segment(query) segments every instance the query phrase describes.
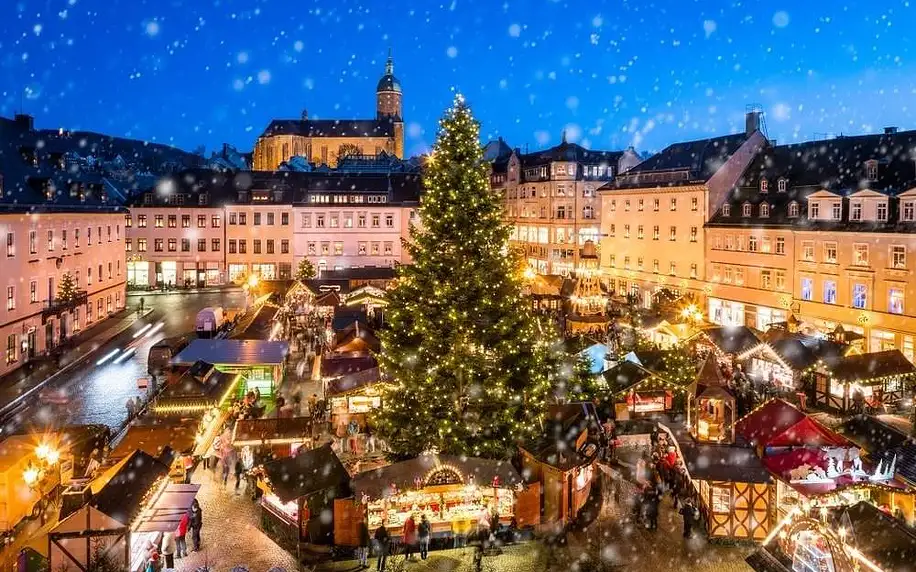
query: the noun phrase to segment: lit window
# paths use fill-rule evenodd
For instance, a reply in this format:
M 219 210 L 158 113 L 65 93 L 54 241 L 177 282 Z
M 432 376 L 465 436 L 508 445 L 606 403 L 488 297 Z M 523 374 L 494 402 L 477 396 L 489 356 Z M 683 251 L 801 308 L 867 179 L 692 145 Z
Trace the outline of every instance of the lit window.
M 672 211 L 676 211 L 677 207 L 677 198 L 673 196 L 670 200 L 670 210 Z
M 660 227 L 656 225 L 654 226 L 653 227 L 653 240 L 659 240 L 660 238 Z
M 902 215 L 902 220 L 904 221 L 913 222 L 916 218 L 916 201 L 909 200 L 903 202 Z
M 640 199 L 637 200 L 637 210 L 639 211 L 643 211 L 644 209 L 644 200 L 640 198 Z
M 696 242 L 697 240 L 698 229 L 696 226 L 692 226 L 690 230 L 690 241 L 692 242 Z
M 855 283 L 853 286 L 853 307 L 859 309 L 865 309 L 867 305 L 867 285 L 860 283 Z
M 888 205 L 886 201 L 876 204 L 876 217 L 877 221 L 888 221 Z
M 671 275 L 675 275 L 676 273 L 676 262 L 672 261 L 669 265 L 669 274 Z
M 696 197 L 691 197 L 691 210 L 693 211 L 697 211 L 698 209 L 698 198 Z
M 853 251 L 853 264 L 857 266 L 868 266 L 869 262 L 868 257 L 868 244 L 855 244 Z
M 637 230 L 637 239 L 643 239 L 644 237 L 644 229 L 643 225 L 638 225 Z
M 808 301 L 812 300 L 813 294 L 813 278 L 801 278 L 801 299 Z
M 624 225 L 624 238 L 630 238 L 630 225 L 626 224 L 628 225 Z
M 837 292 L 837 286 L 836 281 L 830 280 L 824 281 L 824 294 L 823 299 L 824 303 L 832 304 L 836 304 Z
M 752 209 L 752 205 L 748 203 L 745 203 L 742 208 L 742 216 L 746 217 L 750 217 L 751 215 Z
M 833 263 L 837 262 L 837 242 L 824 242 L 824 262 Z
M 759 215 L 761 218 L 765 218 L 769 216 L 769 205 L 766 203 L 764 203 L 760 205 Z
M 842 203 L 838 201 L 834 201 L 831 206 L 832 220 L 841 220 Z
M 878 177 L 878 162 L 875 160 L 868 160 L 865 164 L 866 177 L 868 181 L 873 182 L 877 181 Z
M 815 220 L 819 218 L 819 210 L 820 202 L 813 202 L 809 204 L 809 218 Z
M 776 237 L 776 254 L 785 255 L 785 237 Z
M 731 206 L 728 204 L 724 204 L 722 207 L 722 215 L 728 217 L 726 216 L 730 216 Z
M 669 240 L 671 241 L 675 241 L 676 239 L 677 231 L 676 226 L 672 226 L 670 227 L 669 236 Z
M 748 252 L 756 252 L 758 249 L 758 239 L 755 235 L 748 236 Z
M 787 188 L 787 180 L 783 178 L 780 178 L 777 183 L 778 187 L 778 192 L 782 193 L 786 192 Z
M 904 310 L 904 292 L 902 288 L 889 288 L 888 311 L 895 314 L 903 314 Z
M 805 261 L 814 261 L 815 257 L 814 252 L 814 241 L 806 241 L 802 243 L 802 259 Z
M 766 179 L 762 179 L 761 178 L 759 188 L 760 186 L 760 192 L 763 193 L 767 193 L 768 191 L 768 182 Z
M 793 218 L 799 216 L 799 206 L 797 202 L 793 202 L 789 204 L 788 211 L 788 216 Z
M 658 259 L 654 259 L 653 262 L 653 272 L 657 274 L 659 271 L 659 261 Z
M 660 204 L 660 199 L 656 198 L 655 197 L 653 204 L 653 210 L 657 212 L 658 210 L 659 212 Z
M 772 286 L 771 278 L 772 279 L 771 271 L 767 270 L 761 270 L 760 275 L 760 288 L 769 290 Z
M 775 285 L 777 290 L 784 291 L 786 286 L 786 276 L 785 271 L 777 270 L 775 274 Z
M 696 263 L 692 263 L 690 269 L 690 278 L 697 278 L 698 274 L 698 266 Z
M 851 204 L 850 211 L 850 221 L 862 221 L 862 208 L 863 206 L 861 201 L 856 201 Z
M 899 245 L 895 245 L 891 247 L 891 257 L 892 267 L 901 269 L 906 268 L 906 250 L 905 246 Z

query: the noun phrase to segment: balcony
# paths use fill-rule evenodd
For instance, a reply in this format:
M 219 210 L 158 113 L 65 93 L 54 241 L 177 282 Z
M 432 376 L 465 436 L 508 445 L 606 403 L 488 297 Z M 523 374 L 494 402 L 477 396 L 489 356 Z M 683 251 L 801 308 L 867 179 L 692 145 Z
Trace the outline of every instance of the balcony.
M 44 320 L 50 316 L 59 316 L 63 313 L 88 303 L 88 292 L 83 290 L 78 290 L 72 298 L 68 300 L 63 300 L 56 298 L 44 301 L 44 306 L 42 310 L 42 319 Z

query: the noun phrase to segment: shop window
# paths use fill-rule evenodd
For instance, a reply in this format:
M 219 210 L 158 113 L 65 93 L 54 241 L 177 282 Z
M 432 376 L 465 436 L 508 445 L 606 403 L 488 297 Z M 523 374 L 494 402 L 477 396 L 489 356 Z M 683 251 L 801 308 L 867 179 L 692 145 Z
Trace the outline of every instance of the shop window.
M 722 514 L 730 514 L 731 510 L 731 492 L 730 488 L 715 485 L 710 487 L 710 505 L 713 513 Z

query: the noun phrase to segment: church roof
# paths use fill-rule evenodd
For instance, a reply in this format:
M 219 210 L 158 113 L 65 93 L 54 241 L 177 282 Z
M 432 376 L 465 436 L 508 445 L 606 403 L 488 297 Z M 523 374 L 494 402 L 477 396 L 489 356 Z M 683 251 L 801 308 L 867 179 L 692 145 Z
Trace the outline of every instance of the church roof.
M 364 120 L 344 119 L 307 119 L 303 120 L 287 119 L 273 120 L 261 135 L 263 137 L 269 137 L 277 135 L 298 135 L 306 137 L 385 137 L 390 138 L 394 136 L 394 127 L 392 119 L 385 118 L 381 119 Z
M 384 75 L 380 79 L 377 85 L 377 92 L 401 92 L 401 86 L 399 80 L 393 75 L 393 60 L 389 50 L 389 53 L 386 64 L 386 70 Z

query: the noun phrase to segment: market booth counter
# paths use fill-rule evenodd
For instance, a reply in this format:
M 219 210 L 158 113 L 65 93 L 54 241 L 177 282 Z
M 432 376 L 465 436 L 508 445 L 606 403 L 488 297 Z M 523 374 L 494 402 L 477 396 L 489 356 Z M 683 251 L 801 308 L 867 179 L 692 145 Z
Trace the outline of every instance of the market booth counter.
M 736 397 L 724 381 L 717 359 L 713 356 L 708 356 L 695 382 L 690 386 L 687 410 L 687 424 L 691 434 L 698 442 L 733 443 L 735 438 L 734 430 L 736 413 Z
M 148 541 L 158 544 L 162 533 L 175 530 L 182 516 L 190 507 L 199 489 L 198 485 L 172 484 L 168 477 L 172 453 L 168 449 L 157 459 L 141 451 L 136 451 L 96 480 L 90 501 L 62 518 L 48 536 L 48 550 L 51 570 L 58 572 L 84 572 L 91 569 L 100 558 L 104 558 L 112 567 L 132 572 L 142 570 L 147 560 L 146 545 Z
M 329 444 L 310 450 L 299 450 L 295 456 L 266 463 L 259 471 L 258 489 L 263 493 L 260 499 L 262 514 L 261 526 L 279 544 L 294 550 L 300 541 L 316 544 L 330 544 L 333 540 L 334 529 L 330 521 L 322 520 L 321 515 L 330 513 L 336 500 L 350 496 L 350 476 Z
M 358 539 L 359 523 L 367 518 L 370 532 L 384 523 L 392 537 L 401 537 L 404 523 L 412 513 L 418 522 L 421 514 L 425 514 L 431 523 L 433 537 L 440 537 L 458 534 L 467 535 L 474 529 L 483 512 L 497 511 L 500 524 L 509 525 L 514 517 L 520 527 L 537 525 L 539 521 L 539 488 L 537 483 L 526 488 L 516 469 L 507 461 L 445 455 L 425 454 L 415 458 L 357 474 L 351 481 L 352 498 L 334 500 L 335 544 L 354 547 Z
M 382 375 L 378 367 L 369 369 L 345 375 L 329 382 L 326 389 L 326 396 L 330 403 L 332 427 L 348 424 L 351 420 L 355 420 L 361 428 L 366 427 L 367 415 L 373 410 L 382 406 L 382 394 L 388 382 Z

